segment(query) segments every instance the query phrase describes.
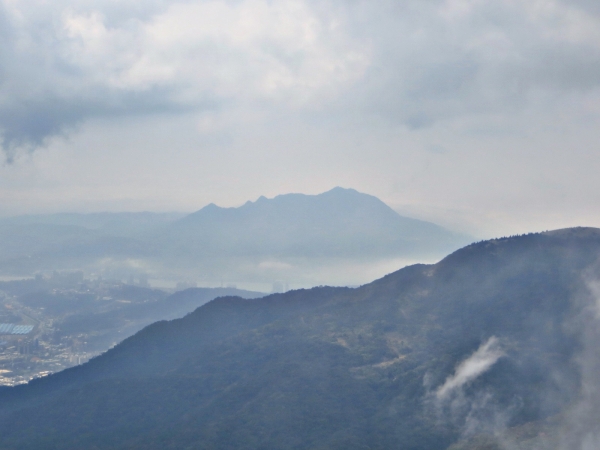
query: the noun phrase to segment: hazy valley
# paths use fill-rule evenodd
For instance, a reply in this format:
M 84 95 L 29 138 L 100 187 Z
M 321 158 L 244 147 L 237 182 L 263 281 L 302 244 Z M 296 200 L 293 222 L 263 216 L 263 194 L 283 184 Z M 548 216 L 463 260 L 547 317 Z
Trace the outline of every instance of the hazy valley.
M 410 262 L 438 260 L 446 254 L 472 241 L 472 237 L 450 231 L 431 223 L 403 217 L 375 197 L 349 189 L 336 188 L 320 195 L 287 194 L 268 199 L 262 197 L 237 208 L 221 208 L 211 204 L 192 214 L 123 213 L 63 214 L 40 216 L 22 216 L 0 220 L 0 275 L 7 277 L 30 277 L 37 273 L 49 275 L 54 271 L 83 271 L 88 278 L 149 280 L 152 286 L 174 288 L 178 282 L 214 287 L 232 284 L 253 290 L 271 291 L 273 284 L 298 288 L 323 284 L 354 285 L 362 284 Z
M 56 273 L 48 278 L 40 276 L 30 279 L 0 282 L 0 357 L 0 385 L 15 385 L 83 363 L 107 350 L 144 327 L 156 321 L 182 317 L 199 306 L 219 296 L 234 295 L 246 298 L 260 297 L 265 294 L 230 288 L 190 288 L 174 293 L 127 283 L 118 280 L 84 279 L 82 272 L 69 272 L 64 274 Z M 25 333 L 13 333 L 14 327 L 28 327 Z
M 212 204 L 191 215 L 142 213 L 59 214 L 43 216 L 20 216 L 0 221 L 0 269 L 9 281 L 0 281 L 4 329 L 0 326 L 0 385 L 15 385 L 82 363 L 100 354 L 155 321 L 179 318 L 218 296 L 233 295 L 248 298 L 263 296 L 261 292 L 237 289 L 237 285 L 258 285 L 265 292 L 283 292 L 298 284 L 313 286 L 325 279 L 345 281 L 355 285 L 400 259 L 432 258 L 458 246 L 469 238 L 429 223 L 400 216 L 377 198 L 348 189 L 337 188 L 317 196 L 287 194 L 269 200 L 263 197 L 238 208 L 220 208 Z M 31 327 L 25 335 L 12 333 L 14 326 Z

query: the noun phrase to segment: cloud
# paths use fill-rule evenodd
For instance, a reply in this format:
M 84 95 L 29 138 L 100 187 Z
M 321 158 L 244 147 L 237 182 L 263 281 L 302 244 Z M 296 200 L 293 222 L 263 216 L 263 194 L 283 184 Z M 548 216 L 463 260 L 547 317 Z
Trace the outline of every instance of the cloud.
M 569 95 L 581 95 L 600 86 L 600 17 L 590 13 L 581 4 L 549 0 L 532 2 L 456 0 L 422 2 L 406 1 L 393 5 L 387 4 L 385 13 L 372 11 L 356 27 L 377 23 L 381 30 L 371 35 L 376 39 L 373 62 L 357 93 L 366 107 L 397 122 L 402 122 L 413 128 L 420 128 L 441 120 L 490 114 L 513 114 L 529 107 L 536 102 L 559 102 Z
M 368 61 L 368 51 L 362 43 L 346 40 L 335 18 L 316 15 L 306 3 L 290 0 L 274 3 L 263 0 L 183 2 L 179 1 L 150 3 L 146 11 L 134 7 L 138 2 L 126 2 L 131 7 L 115 10 L 114 2 L 83 2 L 74 7 L 64 2 L 18 1 L 3 1 L 0 8 L 0 21 L 6 24 L 0 64 L 4 75 L 0 82 L 0 124 L 4 150 L 12 157 L 20 148 L 41 146 L 47 138 L 61 133 L 89 118 L 185 111 L 212 108 L 222 105 L 258 102 L 277 103 L 294 106 L 318 102 L 361 74 Z
M 351 114 L 380 116 L 391 122 L 414 129 L 456 118 L 515 113 L 535 106 L 541 111 L 572 96 L 580 100 L 600 86 L 600 12 L 596 3 L 589 0 L 517 2 L 513 0 L 412 0 L 375 2 L 327 0 L 284 0 L 272 3 L 266 0 L 152 1 L 127 1 L 89 0 L 80 2 L 29 0 L 0 1 L 0 129 L 4 149 L 9 158 L 25 148 L 31 150 L 93 118 L 162 113 L 176 114 L 207 110 L 267 109 L 274 114 L 284 110 L 292 114 L 321 111 L 329 116 Z M 594 114 L 600 108 L 587 105 Z
M 600 415 L 600 350 L 597 344 L 600 337 L 600 281 L 591 273 L 587 275 L 593 277 L 586 280 L 588 291 L 579 301 L 584 301 L 580 316 L 574 318 L 571 326 L 577 328 L 581 334 L 582 344 L 581 353 L 577 356 L 577 361 L 580 367 L 580 396 L 561 416 L 561 421 L 558 427 L 557 440 L 554 448 L 561 450 L 592 450 L 600 448 L 600 431 L 598 427 L 598 419 Z
M 492 336 L 471 355 L 467 359 L 460 363 L 453 375 L 448 377 L 442 386 L 437 389 L 435 395 L 438 400 L 443 400 L 449 397 L 453 393 L 486 372 L 505 354 L 499 345 L 498 339 Z

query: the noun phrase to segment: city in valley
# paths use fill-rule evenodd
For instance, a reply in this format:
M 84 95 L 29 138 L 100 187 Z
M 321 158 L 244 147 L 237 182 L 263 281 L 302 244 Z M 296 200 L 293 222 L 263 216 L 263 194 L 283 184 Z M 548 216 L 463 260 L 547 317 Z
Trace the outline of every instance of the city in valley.
M 149 288 L 143 279 L 128 285 L 119 280 L 85 280 L 82 272 L 55 273 L 49 276 L 39 275 L 31 279 L 0 282 L 0 385 L 16 385 L 80 364 L 101 353 L 146 324 L 144 319 L 129 317 L 134 310 L 138 311 L 169 296 L 165 291 Z

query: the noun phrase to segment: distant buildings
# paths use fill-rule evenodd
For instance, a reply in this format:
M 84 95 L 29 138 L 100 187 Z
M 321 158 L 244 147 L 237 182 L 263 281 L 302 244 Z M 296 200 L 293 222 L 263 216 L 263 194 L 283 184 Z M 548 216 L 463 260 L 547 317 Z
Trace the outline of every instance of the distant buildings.
M 7 323 L 0 323 L 0 335 L 25 335 L 29 333 L 34 329 L 34 325 L 18 325 Z

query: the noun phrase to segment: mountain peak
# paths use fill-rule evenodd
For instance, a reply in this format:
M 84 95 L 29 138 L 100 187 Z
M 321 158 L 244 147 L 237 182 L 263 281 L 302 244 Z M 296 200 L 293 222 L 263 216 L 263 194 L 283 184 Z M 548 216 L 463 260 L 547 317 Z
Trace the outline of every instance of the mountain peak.
M 431 223 L 401 216 L 376 197 L 347 188 L 337 187 L 317 195 L 308 195 L 295 193 L 279 195 L 271 199 L 261 196 L 254 202 L 249 201 L 237 208 L 219 208 L 213 203 L 175 223 L 170 236 L 191 251 L 223 256 L 234 253 L 238 255 L 311 256 L 335 257 L 348 256 L 414 256 L 435 253 L 440 256 L 469 242 L 468 237 L 458 235 Z
M 369 194 L 364 194 L 354 189 L 350 188 L 346 188 L 338 186 L 337 186 L 319 195 L 324 195 L 333 193 L 340 194 L 352 194 L 367 195 Z

